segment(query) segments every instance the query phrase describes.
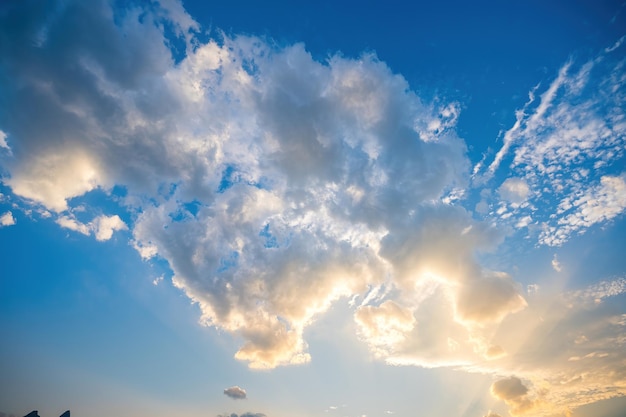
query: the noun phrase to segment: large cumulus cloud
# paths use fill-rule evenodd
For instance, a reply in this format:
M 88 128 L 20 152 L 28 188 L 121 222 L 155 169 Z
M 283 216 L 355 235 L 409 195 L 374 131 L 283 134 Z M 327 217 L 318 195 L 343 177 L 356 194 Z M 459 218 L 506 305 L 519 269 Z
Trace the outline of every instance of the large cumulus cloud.
M 419 232 L 421 226 L 450 220 L 467 227 L 468 217 L 462 209 L 451 210 L 440 201 L 446 193 L 465 184 L 468 166 L 465 145 L 450 128 L 456 108 L 454 103 L 439 107 L 420 101 L 404 80 L 370 54 L 355 60 L 332 55 L 327 62 L 316 62 L 301 44 L 279 49 L 258 38 L 221 36 L 202 44 L 191 35 L 197 27 L 185 14 L 166 12 L 154 4 L 144 10 L 113 11 L 105 1 L 90 8 L 76 1 L 27 12 L 29 4 L 8 6 L 4 17 L 20 24 L 4 26 L 3 75 L 20 81 L 2 91 L 12 105 L 3 110 L 0 121 L 12 154 L 2 161 L 9 173 L 4 179 L 15 194 L 58 214 L 57 223 L 89 235 L 89 228 L 72 217 L 72 199 L 97 188 L 107 192 L 119 184 L 127 190 L 124 204 L 133 215 L 134 245 L 144 257 L 161 256 L 168 261 L 174 273 L 173 282 L 201 307 L 203 322 L 238 334 L 244 342 L 236 357 L 261 368 L 309 361 L 303 329 L 336 299 L 360 293 L 387 280 L 402 287 L 415 275 L 405 265 L 412 253 L 419 250 L 407 230 Z M 175 28 L 186 46 L 186 57 L 175 63 L 162 30 L 164 24 Z M 459 262 L 472 264 L 472 248 L 468 246 Z M 37 123 L 24 121 L 25 114 L 35 115 Z M 123 225 L 106 228 L 106 238 Z M 463 287 L 466 276 L 453 278 Z M 459 303 L 464 315 L 468 302 Z

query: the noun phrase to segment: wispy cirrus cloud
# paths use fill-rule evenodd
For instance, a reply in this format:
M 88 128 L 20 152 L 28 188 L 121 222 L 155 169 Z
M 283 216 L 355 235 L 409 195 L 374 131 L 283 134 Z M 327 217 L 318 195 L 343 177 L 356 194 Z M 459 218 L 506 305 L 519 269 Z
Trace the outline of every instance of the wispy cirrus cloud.
M 601 177 L 599 183 L 591 187 L 564 198 L 559 205 L 557 213 L 564 215 L 557 220 L 555 225 L 545 225 L 539 237 L 540 242 L 553 246 L 557 246 L 563 243 L 574 233 L 580 233 L 595 224 L 608 222 L 623 213 L 626 208 L 626 173 L 619 176 L 606 175 Z
M 622 110 L 626 104 L 624 62 L 618 52 L 622 46 L 620 41 L 580 66 L 573 58 L 562 66 L 556 78 L 538 98 L 539 85 L 531 91 L 529 101 L 518 111 L 515 124 L 504 134 L 502 146 L 486 169 L 480 164 L 475 167 L 475 180 L 477 185 L 489 181 L 505 162 L 512 176 L 498 187 L 504 201 L 492 204 L 491 215 L 498 216 L 501 220 L 517 222 L 517 228 L 535 224 L 542 230 L 538 237 L 540 243 L 552 246 L 560 246 L 574 235 L 596 224 L 603 224 L 621 214 L 625 210 L 623 183 L 623 161 L 626 144 L 626 118 Z

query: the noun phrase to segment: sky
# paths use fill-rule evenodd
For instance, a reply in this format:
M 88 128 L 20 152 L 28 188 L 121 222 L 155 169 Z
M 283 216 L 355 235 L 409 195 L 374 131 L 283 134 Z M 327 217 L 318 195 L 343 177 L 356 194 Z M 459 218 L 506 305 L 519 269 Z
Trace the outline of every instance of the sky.
M 626 4 L 620 1 L 461 1 L 265 2 L 25 0 L 0 2 L 0 416 L 22 416 L 35 409 L 44 417 L 70 410 L 74 416 L 351 417 L 519 417 L 619 417 L 626 406 Z

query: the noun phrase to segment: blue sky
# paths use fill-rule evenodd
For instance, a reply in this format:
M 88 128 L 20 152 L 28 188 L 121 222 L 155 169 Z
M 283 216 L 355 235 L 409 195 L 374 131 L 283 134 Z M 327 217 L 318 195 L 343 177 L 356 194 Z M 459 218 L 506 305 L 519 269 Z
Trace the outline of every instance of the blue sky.
M 8 2 L 0 5 L 0 327 L 0 413 L 21 416 L 36 408 L 41 415 L 128 416 L 196 415 L 242 417 L 509 416 L 619 416 L 626 407 L 626 262 L 624 258 L 626 223 L 626 6 L 618 2 L 380 2 L 303 4 L 247 1 L 225 4 L 196 1 L 84 1 Z

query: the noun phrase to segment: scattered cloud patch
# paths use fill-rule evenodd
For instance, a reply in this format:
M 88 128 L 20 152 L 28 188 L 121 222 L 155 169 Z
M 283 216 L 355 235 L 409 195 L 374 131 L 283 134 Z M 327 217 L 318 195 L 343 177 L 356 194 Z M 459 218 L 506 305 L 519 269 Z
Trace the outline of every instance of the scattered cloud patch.
M 584 191 L 582 195 L 568 197 L 563 200 L 559 206 L 563 215 L 554 226 L 546 225 L 539 238 L 540 242 L 552 246 L 561 246 L 573 233 L 581 233 L 593 225 L 599 223 L 604 223 L 623 213 L 626 208 L 626 174 L 619 176 L 601 176 L 600 183 Z
M 529 225 L 530 218 L 542 227 L 537 239 L 542 245 L 560 246 L 576 234 L 581 234 L 594 225 L 607 223 L 626 210 L 624 174 L 620 171 L 625 157 L 626 141 L 626 115 L 622 109 L 626 107 L 626 76 L 624 72 L 625 63 L 616 53 L 624 47 L 621 40 L 586 62 L 579 63 L 572 59 L 563 65 L 555 78 L 540 95 L 540 84 L 531 90 L 528 103 L 516 113 L 516 123 L 503 135 L 503 144 L 487 168 L 483 168 L 484 164 L 476 165 L 475 183 L 482 185 L 495 181 L 508 163 L 508 178 L 498 189 L 500 196 L 513 205 L 504 212 L 496 212 L 501 221 L 507 221 L 519 228 Z M 483 198 L 475 209 L 488 217 L 487 208 L 490 200 Z
M 572 297 L 587 300 L 592 300 L 596 302 L 609 297 L 614 297 L 626 293 L 626 278 L 622 277 L 611 280 L 603 281 L 593 285 L 583 290 L 577 291 L 573 293 Z

